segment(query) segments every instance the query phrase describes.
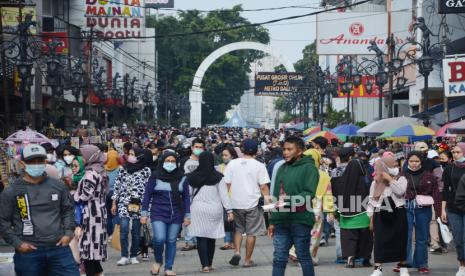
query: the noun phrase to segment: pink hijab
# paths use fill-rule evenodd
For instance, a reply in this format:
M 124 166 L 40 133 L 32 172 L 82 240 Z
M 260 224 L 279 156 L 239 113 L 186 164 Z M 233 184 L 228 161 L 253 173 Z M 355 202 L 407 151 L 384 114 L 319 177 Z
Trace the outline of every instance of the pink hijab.
M 383 157 L 377 161 L 376 160 L 375 167 L 375 178 L 374 176 L 375 183 L 375 187 L 373 196 L 377 201 L 383 193 L 385 188 L 388 183 L 387 182 L 383 177 L 383 172 L 389 173 L 389 168 L 392 168 L 396 166 L 397 162 L 396 158 L 392 155 L 388 155 L 384 156 L 383 154 Z

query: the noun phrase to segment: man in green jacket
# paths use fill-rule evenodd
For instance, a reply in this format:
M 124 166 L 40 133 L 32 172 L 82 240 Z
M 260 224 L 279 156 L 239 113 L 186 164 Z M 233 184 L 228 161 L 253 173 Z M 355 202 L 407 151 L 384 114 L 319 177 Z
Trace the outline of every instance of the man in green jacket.
M 289 137 L 284 141 L 283 156 L 286 163 L 281 166 L 277 172 L 276 181 L 273 190 L 271 191 L 273 198 L 279 198 L 280 203 L 285 203 L 285 206 L 274 210 L 271 214 L 270 223 L 268 230 L 269 237 L 273 239 L 274 251 L 272 276 L 284 276 L 288 260 L 289 250 L 293 244 L 295 246 L 298 259 L 301 265 L 304 276 L 311 276 L 315 275 L 309 248 L 310 248 L 311 230 L 314 223 L 314 216 L 312 212 L 311 200 L 315 195 L 316 190 L 319 179 L 319 174 L 314 162 L 310 156 L 304 156 L 305 145 L 302 139 L 297 137 Z

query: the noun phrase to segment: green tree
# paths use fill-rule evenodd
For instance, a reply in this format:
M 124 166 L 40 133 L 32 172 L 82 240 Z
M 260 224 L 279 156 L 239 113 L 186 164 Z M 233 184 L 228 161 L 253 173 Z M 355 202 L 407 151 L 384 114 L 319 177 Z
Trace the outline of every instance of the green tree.
M 166 109 L 175 111 L 177 104 L 169 100 L 172 94 L 181 94 L 187 96 L 196 71 L 203 60 L 215 50 L 230 43 L 242 41 L 254 41 L 264 43 L 269 43 L 268 29 L 258 26 L 253 27 L 245 27 L 223 32 L 211 32 L 186 36 L 168 37 L 157 39 L 159 88 L 161 99 L 159 106 L 162 118 Z M 203 124 L 218 123 L 224 121 L 225 113 L 233 105 L 238 104 L 244 91 L 250 88 L 248 75 L 250 62 L 263 57 L 263 53 L 256 51 L 235 51 L 220 58 L 208 69 L 202 82 L 203 100 L 209 108 L 202 108 Z M 147 20 L 147 26 L 155 27 L 159 36 L 181 33 L 192 33 L 243 25 L 251 23 L 241 16 L 242 7 L 238 5 L 227 11 L 215 11 L 204 15 L 197 11 L 180 12 L 175 16 L 164 16 L 157 19 L 152 17 Z
M 327 123 L 329 128 L 333 128 L 337 126 L 340 123 L 345 121 L 346 119 L 346 112 L 343 110 L 337 111 L 332 108 L 332 106 L 328 106 L 328 108 L 326 112 L 326 120 L 325 120 Z

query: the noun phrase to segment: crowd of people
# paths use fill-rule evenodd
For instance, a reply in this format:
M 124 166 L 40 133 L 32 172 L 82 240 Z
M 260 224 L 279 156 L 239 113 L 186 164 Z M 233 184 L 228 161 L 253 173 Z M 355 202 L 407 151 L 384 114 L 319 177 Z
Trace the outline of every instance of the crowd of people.
M 217 239 L 225 239 L 220 250 L 232 250 L 230 266 L 255 267 L 253 253 L 258 236 L 267 234 L 273 241 L 273 276 L 283 276 L 289 261 L 299 262 L 304 276 L 315 275 L 314 266 L 319 264 L 318 250 L 334 235 L 336 242 L 335 262 L 344 264 L 349 269 L 357 266 L 374 267 L 371 276 L 382 276 L 384 263 L 398 263 L 394 270 L 402 276 L 409 276 L 409 267 L 424 275 L 430 272 L 428 254 L 448 254 L 448 241 L 441 235 L 440 224 L 448 225 L 453 235 L 458 261 L 457 276 L 465 276 L 465 143 L 456 141 L 418 142 L 408 148 L 398 143 L 365 140 L 349 143 L 318 137 L 309 142 L 304 141 L 300 133 L 281 130 L 212 128 L 208 129 L 185 129 L 140 127 L 135 129 L 116 129 L 106 132 L 100 143 L 84 144 L 74 148 L 68 138 L 57 143 L 24 143 L 11 150 L 11 145 L 0 141 L 0 167 L 2 190 L 0 197 L 0 236 L 15 249 L 14 263 L 17 276 L 32 276 L 36 275 L 97 276 L 103 275 L 102 261 L 108 261 L 108 246 L 116 243 L 121 257 L 114 263 L 120 267 L 154 259 L 150 274 L 175 276 L 176 245 L 181 235 L 185 242 L 182 251 L 197 250 L 201 273 L 212 273 Z M 245 254 L 241 249 L 245 239 Z

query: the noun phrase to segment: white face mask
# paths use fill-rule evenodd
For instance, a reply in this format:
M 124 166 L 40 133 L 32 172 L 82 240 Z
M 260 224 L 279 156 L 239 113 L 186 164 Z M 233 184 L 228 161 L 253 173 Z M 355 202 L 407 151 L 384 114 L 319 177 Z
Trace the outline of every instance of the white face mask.
M 47 161 L 48 163 L 52 163 L 56 162 L 56 156 L 52 153 L 48 153 L 47 156 Z
M 71 165 L 72 161 L 76 158 L 75 157 L 74 155 L 66 155 L 68 156 L 64 156 L 64 158 L 63 158 L 66 163 L 66 164 Z
M 388 168 L 389 174 L 392 176 L 397 176 L 399 173 L 399 168 L 397 167 L 395 168 Z

